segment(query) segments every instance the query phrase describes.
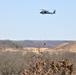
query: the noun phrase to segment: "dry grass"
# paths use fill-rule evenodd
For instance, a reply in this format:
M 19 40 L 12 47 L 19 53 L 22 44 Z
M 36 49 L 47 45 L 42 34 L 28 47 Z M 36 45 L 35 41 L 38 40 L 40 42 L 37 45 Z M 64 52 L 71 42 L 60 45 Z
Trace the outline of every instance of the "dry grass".
M 37 56 L 34 55 L 33 57 L 37 58 L 36 59 L 33 65 L 32 61 L 29 65 L 31 65 L 27 68 L 29 69 L 24 69 L 24 71 L 20 74 L 25 75 L 72 75 L 75 68 L 74 64 L 72 64 L 69 60 L 65 59 L 64 59 L 60 61 L 50 61 L 49 59 L 47 60 L 48 59 L 43 59 L 43 52 L 39 51 L 41 50 L 39 48 L 38 51 L 39 55 Z
M 54 51 L 46 50 L 48 51 L 43 51 L 42 48 L 38 48 L 40 49 L 36 49 L 36 53 L 35 50 L 33 53 L 30 49 L 30 51 L 26 51 L 26 52 L 22 50 L 20 51 L 11 51 L 13 52 L 9 51 L 4 52 L 6 51 L 0 51 L 0 61 L 1 59 L 0 64 L 0 75 L 76 75 L 76 68 L 75 70 L 76 66 L 75 67 L 76 63 L 76 54 L 75 52 L 65 51 L 66 50 L 61 51 L 57 50 L 59 51 L 54 50 L 56 51 L 52 50 Z

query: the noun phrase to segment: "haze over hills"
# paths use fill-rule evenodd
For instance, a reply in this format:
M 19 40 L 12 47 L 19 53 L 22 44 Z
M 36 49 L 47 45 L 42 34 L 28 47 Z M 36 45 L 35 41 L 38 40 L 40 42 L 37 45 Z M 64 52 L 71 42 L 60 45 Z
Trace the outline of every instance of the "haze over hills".
M 45 48 L 49 48 L 59 45 L 63 43 L 67 43 L 72 42 L 74 41 L 66 41 L 54 40 L 24 40 L 22 41 L 13 41 L 13 42 L 23 46 L 24 47 L 32 47 Z M 46 43 L 46 45 L 43 44 Z
M 53 40 L 22 40 L 18 41 L 8 40 L 0 40 L 0 49 L 10 48 L 17 49 L 29 47 L 43 48 L 50 48 L 60 45 L 64 43 L 69 43 L 74 41 L 67 41 Z M 46 45 L 43 44 L 46 43 Z
M 11 48 L 12 49 L 20 48 L 21 46 L 18 44 L 17 44 L 10 40 L 0 40 L 0 50 L 3 50 Z

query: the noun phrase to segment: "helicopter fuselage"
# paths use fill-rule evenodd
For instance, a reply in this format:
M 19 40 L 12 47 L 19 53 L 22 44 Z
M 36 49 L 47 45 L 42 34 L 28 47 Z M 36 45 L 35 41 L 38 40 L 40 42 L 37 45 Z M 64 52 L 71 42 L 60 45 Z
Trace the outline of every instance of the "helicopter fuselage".
M 39 13 L 42 14 L 55 14 L 56 11 L 55 10 L 52 12 L 47 11 L 43 10 Z

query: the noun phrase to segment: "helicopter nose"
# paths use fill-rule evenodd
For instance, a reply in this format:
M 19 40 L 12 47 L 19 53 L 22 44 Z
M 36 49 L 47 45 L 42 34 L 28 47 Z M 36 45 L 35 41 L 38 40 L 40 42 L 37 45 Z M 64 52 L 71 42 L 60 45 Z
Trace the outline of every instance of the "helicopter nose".
M 43 12 L 40 12 L 40 14 L 43 14 Z

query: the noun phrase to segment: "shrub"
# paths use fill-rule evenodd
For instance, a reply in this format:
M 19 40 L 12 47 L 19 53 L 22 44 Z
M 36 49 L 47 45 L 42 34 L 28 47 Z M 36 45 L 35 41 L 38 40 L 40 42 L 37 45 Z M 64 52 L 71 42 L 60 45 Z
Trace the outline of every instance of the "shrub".
M 29 67 L 27 68 L 29 69 L 24 69 L 24 73 L 23 71 L 22 75 L 72 75 L 72 74 L 74 70 L 74 64 L 72 64 L 69 60 L 65 59 L 64 59 L 60 61 L 51 61 L 47 59 L 44 59 L 43 54 L 43 53 L 39 51 L 39 54 L 37 58 L 36 59 L 35 63 L 33 65 L 32 61 Z M 49 53 L 48 54 L 49 56 Z M 48 61 L 47 62 L 47 60 L 48 60 Z M 48 65 L 48 63 L 49 63 L 49 64 Z

